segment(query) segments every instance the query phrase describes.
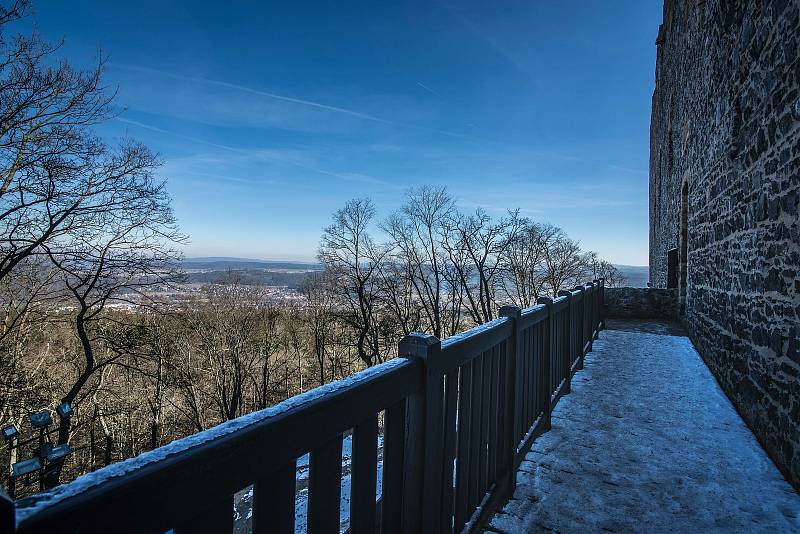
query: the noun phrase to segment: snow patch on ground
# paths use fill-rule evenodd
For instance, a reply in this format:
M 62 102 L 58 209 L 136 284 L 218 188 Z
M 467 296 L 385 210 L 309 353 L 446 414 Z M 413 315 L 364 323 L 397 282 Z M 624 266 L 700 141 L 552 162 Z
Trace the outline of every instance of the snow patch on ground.
M 640 532 L 800 532 L 800 499 L 767 456 L 714 379 L 687 337 L 615 330 L 604 330 L 585 360 L 585 367 L 572 378 L 572 392 L 561 399 L 553 412 L 552 430 L 538 438 L 517 472 L 517 488 L 512 499 L 491 520 L 490 529 L 504 533 L 529 532 Z

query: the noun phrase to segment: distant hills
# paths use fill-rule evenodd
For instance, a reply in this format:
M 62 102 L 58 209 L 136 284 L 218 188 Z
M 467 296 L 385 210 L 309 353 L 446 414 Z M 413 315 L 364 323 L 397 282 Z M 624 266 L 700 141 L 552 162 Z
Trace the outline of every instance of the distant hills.
M 614 264 L 615 266 L 620 272 L 625 279 L 624 285 L 628 287 L 646 287 L 649 280 L 649 266 L 635 266 Z
M 188 270 L 209 269 L 215 270 L 238 269 L 300 270 L 321 270 L 321 265 L 317 263 L 307 262 L 281 261 L 253 259 L 232 257 L 193 257 L 182 260 L 181 267 Z
M 299 288 L 310 273 L 322 269 L 320 263 L 265 260 L 231 257 L 194 257 L 184 259 L 179 266 L 187 272 L 189 283 L 203 284 L 218 283 L 229 283 L 235 279 L 239 283 L 247 285 L 283 286 L 295 289 Z M 648 266 L 615 265 L 625 278 L 625 285 L 631 287 L 646 287 L 649 279 Z
M 197 257 L 184 259 L 179 266 L 187 273 L 188 283 L 199 284 L 222 284 L 236 282 L 246 285 L 282 286 L 298 289 L 311 272 L 322 270 L 319 263 L 262 260 L 245 258 L 225 257 Z

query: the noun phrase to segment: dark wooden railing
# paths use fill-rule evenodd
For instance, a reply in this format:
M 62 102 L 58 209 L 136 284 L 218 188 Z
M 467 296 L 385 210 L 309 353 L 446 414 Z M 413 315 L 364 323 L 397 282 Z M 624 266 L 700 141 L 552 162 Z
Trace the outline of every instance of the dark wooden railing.
M 459 532 L 475 529 L 514 492 L 516 470 L 535 438 L 550 428 L 550 413 L 561 396 L 570 392 L 570 382 L 603 325 L 603 280 L 599 280 L 562 293 L 555 299 L 543 298 L 532 308 L 502 307 L 496 320 L 442 341 L 425 334 L 409 335 L 399 342 L 399 358 L 266 409 L 100 470 L 55 489 L 14 503 L 0 493 L 0 531 L 21 533 L 194 532 L 224 533 L 233 531 L 233 495 L 241 489 L 253 485 L 253 533 L 294 533 L 297 459 L 310 452 L 306 528 L 313 533 L 340 532 L 343 434 L 352 431 L 349 527 L 350 533 Z M 382 484 L 380 501 L 376 502 L 377 487 L 379 416 L 383 412 Z

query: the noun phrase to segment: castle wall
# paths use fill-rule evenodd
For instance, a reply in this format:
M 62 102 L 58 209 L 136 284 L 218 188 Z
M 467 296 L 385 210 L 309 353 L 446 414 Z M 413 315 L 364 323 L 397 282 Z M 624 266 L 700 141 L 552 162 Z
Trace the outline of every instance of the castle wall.
M 667 250 L 679 247 L 681 187 L 688 185 L 687 263 L 684 319 L 696 345 L 713 373 L 772 458 L 796 487 L 800 486 L 800 226 L 798 220 L 800 181 L 800 0 L 665 0 L 664 22 L 659 32 L 655 90 L 652 111 L 650 171 L 650 277 L 653 287 L 667 286 Z
M 605 317 L 615 319 L 658 319 L 670 321 L 674 321 L 678 318 L 677 301 L 677 289 L 620 287 L 610 287 L 604 289 L 604 297 Z

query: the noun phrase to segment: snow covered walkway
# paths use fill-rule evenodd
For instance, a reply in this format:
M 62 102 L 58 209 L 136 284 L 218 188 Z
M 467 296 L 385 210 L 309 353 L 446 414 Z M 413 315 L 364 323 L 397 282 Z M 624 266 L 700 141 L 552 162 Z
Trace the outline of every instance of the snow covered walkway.
M 570 532 L 800 532 L 800 497 L 783 478 L 732 406 L 686 336 L 664 334 L 676 333 L 653 324 L 632 328 L 630 324 L 617 325 L 628 330 L 604 330 L 585 359 L 585 368 L 573 378 L 572 393 L 562 398 L 553 413 L 552 430 L 539 438 L 519 469 L 514 497 L 492 519 L 486 532 L 510 533 L 547 531 Z

